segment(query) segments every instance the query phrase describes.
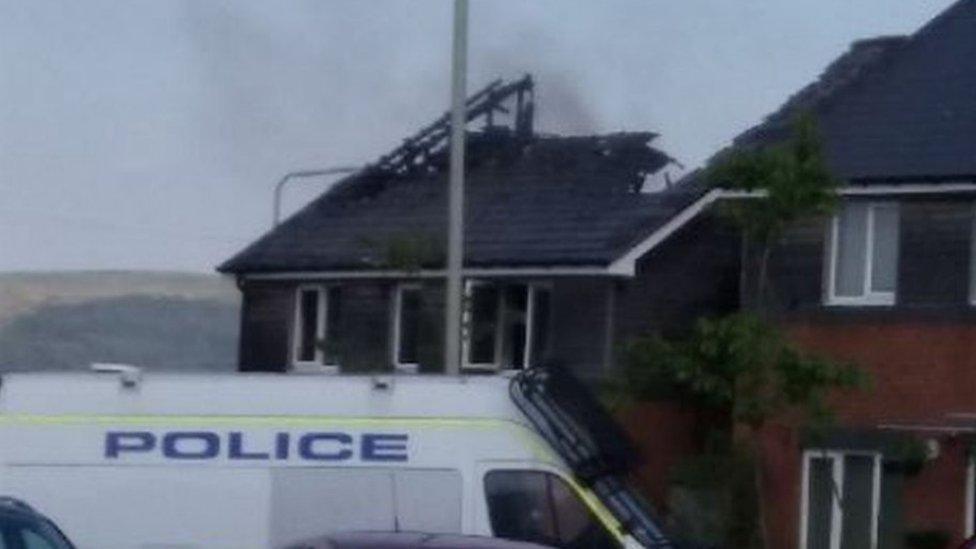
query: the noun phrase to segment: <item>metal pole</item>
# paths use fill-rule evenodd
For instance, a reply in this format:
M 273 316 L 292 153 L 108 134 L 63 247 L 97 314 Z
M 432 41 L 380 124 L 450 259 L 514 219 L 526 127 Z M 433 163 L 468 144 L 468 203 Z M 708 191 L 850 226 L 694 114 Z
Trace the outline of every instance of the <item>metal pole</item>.
M 273 227 L 277 226 L 280 221 L 282 192 L 286 183 L 294 178 L 324 176 L 345 173 L 351 173 L 359 170 L 361 168 L 348 166 L 339 166 L 324 169 L 306 170 L 294 171 L 286 174 L 275 184 L 273 206 Z
M 453 32 L 451 123 L 448 240 L 445 319 L 445 350 L 444 361 L 446 374 L 459 375 L 461 370 L 461 319 L 462 297 L 464 158 L 465 147 L 467 46 L 468 0 L 455 0 Z

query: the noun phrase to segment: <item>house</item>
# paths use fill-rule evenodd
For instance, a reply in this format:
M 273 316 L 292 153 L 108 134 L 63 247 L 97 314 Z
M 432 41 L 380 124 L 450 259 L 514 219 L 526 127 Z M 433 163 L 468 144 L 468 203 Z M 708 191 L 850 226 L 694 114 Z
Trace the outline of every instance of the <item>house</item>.
M 906 534 L 940 531 L 956 542 L 974 533 L 976 485 L 973 444 L 976 427 L 976 160 L 976 0 L 961 0 L 910 36 L 862 40 L 764 122 L 736 138 L 732 147 L 758 147 L 779 141 L 789 132 L 789 120 L 805 110 L 817 119 L 829 167 L 841 181 L 841 202 L 834 217 L 805 220 L 793 227 L 770 255 L 770 295 L 764 298 L 772 316 L 800 346 L 820 354 L 856 364 L 870 373 L 874 383 L 865 393 L 836 397 L 837 425 L 826 437 L 813 442 L 788 425 L 771 426 L 764 435 L 766 481 L 765 510 L 769 547 L 840 549 L 850 547 L 904 547 Z
M 565 137 L 539 134 L 532 129 L 533 81 L 528 77 L 510 83 L 494 82 L 468 100 L 469 124 L 483 120 L 483 128 L 469 131 L 466 170 L 464 259 L 465 301 L 462 368 L 468 373 L 527 368 L 539 364 L 561 364 L 588 378 L 601 378 L 614 367 L 616 350 L 628 337 L 651 330 L 686 326 L 699 314 L 732 310 L 737 306 L 738 262 L 737 236 L 712 215 L 696 215 L 715 195 L 699 185 L 674 185 L 652 192 L 644 184 L 673 161 L 652 145 L 654 133 L 633 133 Z M 239 366 L 244 371 L 309 372 L 443 372 L 444 245 L 447 225 L 447 146 L 449 118 L 446 114 L 370 166 L 344 180 L 219 267 L 220 272 L 235 275 L 243 295 Z

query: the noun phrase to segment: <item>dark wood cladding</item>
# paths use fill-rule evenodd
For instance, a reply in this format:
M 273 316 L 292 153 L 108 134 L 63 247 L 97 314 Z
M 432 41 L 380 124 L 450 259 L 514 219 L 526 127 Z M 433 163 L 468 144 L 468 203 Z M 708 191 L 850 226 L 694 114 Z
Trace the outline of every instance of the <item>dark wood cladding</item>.
M 720 315 L 734 310 L 738 305 L 740 242 L 737 232 L 715 216 L 707 216 L 688 225 L 661 246 L 638 261 L 636 278 L 618 283 L 615 299 L 614 338 L 619 345 L 635 337 L 653 333 L 673 335 L 686 331 L 698 317 L 709 315 Z
M 341 369 L 346 373 L 392 371 L 392 362 L 390 329 L 391 301 L 393 286 L 390 282 L 366 280 L 364 281 L 342 281 L 339 285 L 342 298 L 338 343 Z
M 248 282 L 242 289 L 241 324 L 239 350 L 239 370 L 244 371 L 261 371 L 282 372 L 286 370 L 289 356 L 290 332 L 293 320 L 295 285 L 281 282 Z
M 542 357 L 542 361 L 569 368 L 582 377 L 589 379 L 603 375 L 605 349 L 608 344 L 606 325 L 608 319 L 609 293 L 612 282 L 606 278 L 559 278 L 552 281 L 551 330 L 550 334 L 549 357 Z
M 799 221 L 788 231 L 780 244 L 775 246 L 769 257 L 767 289 L 765 306 L 775 311 L 787 311 L 806 310 L 819 307 L 823 304 L 824 292 L 826 241 L 829 218 L 818 217 Z M 755 295 L 749 292 L 749 288 L 755 288 L 754 277 L 758 269 L 758 250 L 754 247 L 747 250 L 748 259 L 744 276 L 747 281 L 744 285 L 744 301 L 750 305 L 755 305 Z
M 826 306 L 824 298 L 828 264 L 826 259 L 829 218 L 808 219 L 794 225 L 775 248 L 770 257 L 768 289 L 766 305 L 772 312 L 783 315 L 825 319 L 918 320 L 976 320 L 976 316 L 970 303 L 970 281 L 974 212 L 973 197 L 919 197 L 899 200 L 900 216 L 896 302 L 894 306 L 870 307 Z M 755 276 L 754 261 L 747 263 L 745 276 Z M 744 302 L 755 305 L 755 300 L 746 294 Z
M 973 204 L 969 201 L 925 201 L 903 201 L 901 208 L 900 257 L 898 275 L 899 289 L 897 300 L 899 305 L 911 308 L 950 307 L 968 303 L 971 247 L 973 228 Z

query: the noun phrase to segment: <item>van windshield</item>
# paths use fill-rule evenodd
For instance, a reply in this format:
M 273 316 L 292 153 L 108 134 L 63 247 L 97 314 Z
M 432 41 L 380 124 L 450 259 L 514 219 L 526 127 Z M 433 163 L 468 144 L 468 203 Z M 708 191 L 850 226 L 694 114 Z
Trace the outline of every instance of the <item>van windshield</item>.
M 615 549 L 621 547 L 614 538 L 565 481 L 552 473 L 529 470 L 494 470 L 485 475 L 485 490 L 492 529 L 495 536 L 515 540 L 533 542 L 566 549 Z

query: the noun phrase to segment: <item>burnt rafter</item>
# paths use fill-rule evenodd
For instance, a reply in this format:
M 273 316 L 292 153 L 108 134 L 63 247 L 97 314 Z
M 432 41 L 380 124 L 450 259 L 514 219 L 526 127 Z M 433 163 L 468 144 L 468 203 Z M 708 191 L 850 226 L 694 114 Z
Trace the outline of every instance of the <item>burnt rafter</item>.
M 494 81 L 468 98 L 466 102 L 466 119 L 468 123 L 482 117 L 485 129 L 495 128 L 495 113 L 513 114 L 510 109 L 514 108 L 512 129 L 517 137 L 529 138 L 533 132 L 534 96 L 534 85 L 531 75 L 526 75 L 520 79 L 507 83 L 500 79 Z M 397 174 L 405 174 L 423 170 L 428 165 L 428 161 L 446 146 L 450 135 L 450 112 L 445 112 L 442 116 L 407 139 L 399 146 L 370 165 L 369 170 Z

